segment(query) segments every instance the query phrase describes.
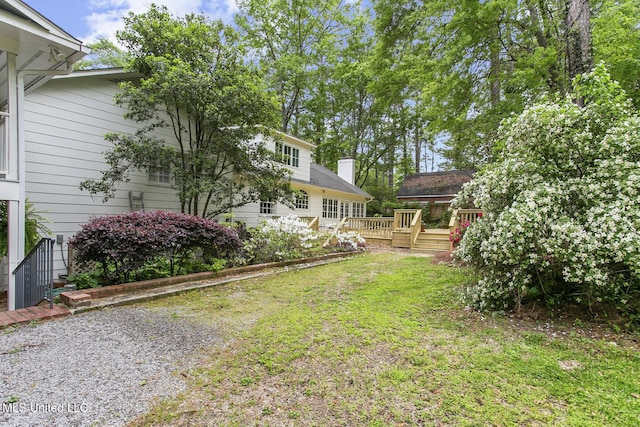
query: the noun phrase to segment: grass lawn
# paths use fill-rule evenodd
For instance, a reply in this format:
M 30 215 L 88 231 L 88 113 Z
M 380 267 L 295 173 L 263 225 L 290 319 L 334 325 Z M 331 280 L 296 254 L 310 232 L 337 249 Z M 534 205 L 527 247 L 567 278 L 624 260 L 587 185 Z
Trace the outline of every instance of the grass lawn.
M 189 389 L 175 399 L 158 402 L 147 415 L 132 425 L 304 426 L 309 425 L 344 426 L 492 425 L 640 426 L 640 353 L 637 342 L 608 331 L 592 336 L 588 322 L 537 321 L 485 316 L 466 310 L 457 296 L 460 285 L 471 280 L 468 271 L 431 263 L 429 258 L 390 253 L 373 253 L 325 266 L 190 293 L 146 304 L 153 309 L 169 310 L 176 321 L 208 322 L 218 326 L 227 344 L 203 351 L 199 369 L 186 373 Z

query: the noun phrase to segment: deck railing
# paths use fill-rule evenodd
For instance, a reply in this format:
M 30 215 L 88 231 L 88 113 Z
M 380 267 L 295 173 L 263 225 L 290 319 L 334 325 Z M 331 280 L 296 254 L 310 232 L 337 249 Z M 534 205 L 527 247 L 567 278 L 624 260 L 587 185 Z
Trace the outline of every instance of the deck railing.
M 422 210 L 418 209 L 402 209 L 394 211 L 394 217 L 367 217 L 363 218 L 349 217 L 343 218 L 341 222 L 335 227 L 334 231 L 327 241 L 327 243 L 340 231 L 352 231 L 357 232 L 363 238 L 367 239 L 394 240 L 394 232 L 406 233 L 410 233 L 410 244 L 412 248 L 418 239 L 422 226 Z
M 420 211 L 416 209 L 395 209 L 394 212 L 394 231 L 411 231 L 412 223 L 417 211 Z
M 379 239 L 391 239 L 394 225 L 394 218 L 374 217 L 361 218 L 347 217 L 340 224 L 338 230 L 353 231 L 358 232 L 362 238 Z
M 319 217 L 315 216 L 317 217 L 299 217 L 300 220 L 308 223 L 308 225 L 311 230 L 318 231 L 319 227 Z
M 53 261 L 54 239 L 43 238 L 30 252 L 17 267 L 12 273 L 15 274 L 16 290 L 16 295 L 15 308 L 18 309 L 37 305 L 44 300 L 48 300 L 50 308 L 53 308 Z
M 476 221 L 478 218 L 482 217 L 483 211 L 480 209 L 455 209 L 452 214 L 449 224 L 449 228 L 450 236 L 453 236 L 457 229 L 459 229 L 461 225 L 467 224 L 471 224 Z M 452 237 L 450 240 L 450 249 L 453 250 L 454 246 L 454 241 Z
M 415 210 L 413 218 L 410 224 L 411 234 L 411 248 L 415 245 L 422 227 L 422 210 Z

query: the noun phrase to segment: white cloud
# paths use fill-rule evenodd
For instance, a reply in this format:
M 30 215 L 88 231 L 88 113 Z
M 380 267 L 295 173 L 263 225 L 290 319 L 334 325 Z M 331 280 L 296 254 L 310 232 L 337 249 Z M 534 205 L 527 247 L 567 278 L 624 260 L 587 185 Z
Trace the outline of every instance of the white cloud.
M 200 0 L 93 0 L 90 4 L 91 15 L 84 17 L 90 32 L 80 39 L 86 43 L 91 43 L 100 38 L 108 38 L 115 42 L 115 32 L 124 28 L 122 17 L 128 15 L 128 12 L 143 13 L 149 10 L 151 4 L 165 5 L 174 16 L 181 16 L 191 13 L 207 13 L 211 19 L 221 19 L 227 23 L 231 23 L 234 15 L 238 10 L 235 0 L 210 0 L 206 1 Z

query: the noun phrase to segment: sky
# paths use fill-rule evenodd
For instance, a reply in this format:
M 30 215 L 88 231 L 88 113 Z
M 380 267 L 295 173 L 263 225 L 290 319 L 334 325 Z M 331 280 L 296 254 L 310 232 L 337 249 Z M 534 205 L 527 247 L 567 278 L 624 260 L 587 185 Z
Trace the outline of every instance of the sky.
M 23 1 L 74 37 L 85 43 L 91 43 L 100 38 L 108 38 L 115 42 L 115 32 L 124 28 L 121 17 L 127 15 L 129 11 L 140 13 L 147 11 L 151 3 L 166 5 L 171 13 L 177 16 L 182 16 L 188 13 L 205 13 L 213 19 L 221 19 L 227 23 L 231 23 L 237 8 L 234 0 L 23 0 Z

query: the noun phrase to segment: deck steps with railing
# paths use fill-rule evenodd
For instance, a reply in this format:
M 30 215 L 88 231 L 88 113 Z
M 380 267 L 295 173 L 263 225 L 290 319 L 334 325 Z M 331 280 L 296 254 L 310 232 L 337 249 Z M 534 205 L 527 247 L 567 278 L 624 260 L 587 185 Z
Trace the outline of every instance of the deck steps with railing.
M 411 249 L 413 250 L 411 251 L 432 253 L 449 251 L 450 246 L 449 233 L 449 229 L 428 229 L 419 233 L 416 241 Z
M 409 248 L 414 251 L 435 253 L 449 251 L 454 249 L 450 236 L 463 224 L 467 225 L 475 221 L 482 216 L 482 211 L 478 209 L 460 209 L 454 210 L 448 229 L 428 229 L 421 232 L 421 209 L 395 209 L 393 218 L 345 218 L 336 226 L 335 233 L 339 231 L 353 231 L 357 232 L 366 239 L 371 239 L 384 242 L 388 245 L 399 248 Z

